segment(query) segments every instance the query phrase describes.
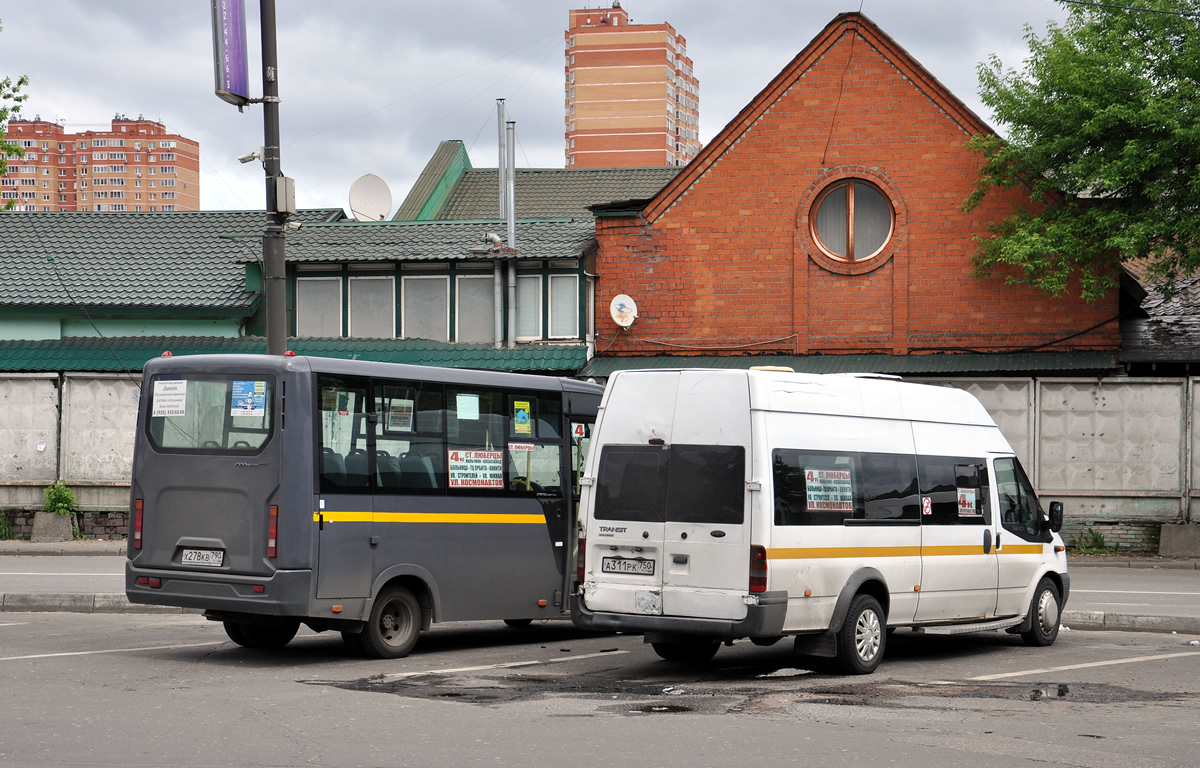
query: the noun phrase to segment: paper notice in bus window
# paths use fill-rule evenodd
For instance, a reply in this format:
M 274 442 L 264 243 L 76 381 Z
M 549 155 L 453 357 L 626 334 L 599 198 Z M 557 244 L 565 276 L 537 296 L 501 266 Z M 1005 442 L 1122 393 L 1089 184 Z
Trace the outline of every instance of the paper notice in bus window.
M 960 517 L 977 516 L 982 513 L 977 502 L 977 489 L 971 488 L 957 488 L 957 504 L 958 514 Z
M 388 406 L 386 424 L 386 430 L 393 432 L 411 432 L 413 427 L 414 401 L 409 399 L 391 399 Z
M 336 411 L 338 408 L 338 390 L 331 388 L 323 388 L 321 391 L 321 411 Z
M 450 450 L 448 454 L 448 485 L 452 488 L 503 488 L 503 451 L 482 451 Z
M 479 396 L 476 394 L 465 394 L 461 393 L 457 394 L 456 405 L 457 418 L 460 420 L 479 420 Z
M 853 512 L 853 495 L 850 471 L 808 469 L 805 474 L 806 485 L 807 511 L 832 511 Z
M 537 446 L 535 444 L 527 443 L 509 443 L 509 450 L 513 452 L 531 452 L 535 451 Z
M 514 408 L 513 433 L 517 435 L 532 435 L 531 410 L 529 401 L 514 401 L 513 408 Z
M 187 382 L 182 380 L 166 381 L 156 380 L 154 385 L 152 417 L 165 417 L 184 416 L 186 411 L 186 392 Z
M 261 416 L 265 414 L 266 381 L 240 381 L 234 380 L 232 384 L 231 416 Z

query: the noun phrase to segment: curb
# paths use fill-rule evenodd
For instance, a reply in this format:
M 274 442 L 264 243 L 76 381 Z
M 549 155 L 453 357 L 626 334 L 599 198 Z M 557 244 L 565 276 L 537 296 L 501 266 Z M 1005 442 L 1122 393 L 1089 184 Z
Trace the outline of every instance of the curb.
M 35 543 L 23 541 L 0 541 L 0 556 L 125 556 L 127 552 L 127 545 L 125 541 Z
M 1102 630 L 1194 634 L 1200 634 L 1200 618 L 1191 617 L 1138 615 L 1095 611 L 1078 611 L 1066 610 L 1062 613 L 1061 624 L 1073 630 Z
M 194 610 L 168 606 L 160 606 L 130 603 L 124 593 L 2 593 L 0 597 L 0 613 L 28 612 L 106 613 L 111 614 L 137 613 L 160 614 L 177 614 L 199 612 Z

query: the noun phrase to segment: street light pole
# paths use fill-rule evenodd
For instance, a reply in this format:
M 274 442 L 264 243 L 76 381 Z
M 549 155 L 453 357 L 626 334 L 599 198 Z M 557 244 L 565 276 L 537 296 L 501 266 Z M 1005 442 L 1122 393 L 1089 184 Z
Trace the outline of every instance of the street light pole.
M 260 0 L 260 15 L 263 75 L 264 129 L 263 163 L 266 177 L 266 203 L 267 221 L 263 237 L 264 289 L 266 321 L 267 355 L 281 355 L 285 354 L 287 339 L 285 250 L 284 229 L 287 214 L 280 210 L 279 181 L 282 177 L 280 151 L 279 104 L 275 0 Z

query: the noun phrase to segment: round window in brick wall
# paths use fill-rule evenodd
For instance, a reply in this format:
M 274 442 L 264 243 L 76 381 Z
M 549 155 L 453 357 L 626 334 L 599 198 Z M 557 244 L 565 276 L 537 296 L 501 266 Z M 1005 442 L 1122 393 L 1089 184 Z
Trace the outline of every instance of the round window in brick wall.
M 858 178 L 844 178 L 833 183 L 821 191 L 813 204 L 809 217 L 813 240 L 826 255 L 843 262 L 860 262 L 870 259 L 883 251 L 891 238 L 894 227 L 895 214 L 888 197 L 874 184 Z

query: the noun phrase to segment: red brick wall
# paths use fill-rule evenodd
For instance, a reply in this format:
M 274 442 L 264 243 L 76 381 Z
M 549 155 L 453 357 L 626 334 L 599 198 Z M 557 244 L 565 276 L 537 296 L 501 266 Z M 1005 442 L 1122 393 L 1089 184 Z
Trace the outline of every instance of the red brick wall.
M 728 139 L 726 150 L 667 207 L 653 202 L 645 211 L 651 219 L 598 219 L 598 349 L 607 354 L 759 352 L 780 354 L 1021 350 L 1047 344 L 1112 319 L 1098 329 L 1047 349 L 1117 349 L 1119 342 L 1116 293 L 1091 306 L 1075 298 L 1054 299 L 1031 287 L 1006 285 L 1007 272 L 980 279 L 972 274 L 973 237 L 1027 196 L 1021 188 L 993 195 L 970 215 L 959 209 L 976 180 L 979 158 L 963 146 L 980 125 L 876 29 L 848 33 L 844 27 L 831 33 L 832 46 L 816 53 L 791 86 L 765 90 L 743 115 L 761 103 L 773 103 L 745 132 L 718 136 L 711 151 Z M 867 178 L 889 195 L 897 216 L 892 238 L 879 257 L 865 264 L 840 264 L 821 253 L 809 232 L 808 214 L 814 198 L 827 184 L 841 177 Z M 638 301 L 639 318 L 629 331 L 621 332 L 603 311 L 619 292 Z

